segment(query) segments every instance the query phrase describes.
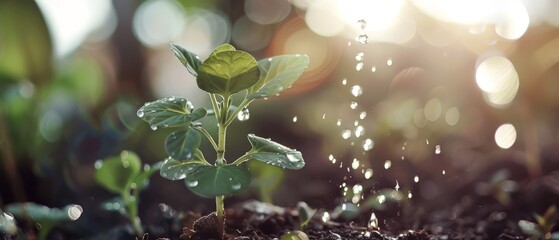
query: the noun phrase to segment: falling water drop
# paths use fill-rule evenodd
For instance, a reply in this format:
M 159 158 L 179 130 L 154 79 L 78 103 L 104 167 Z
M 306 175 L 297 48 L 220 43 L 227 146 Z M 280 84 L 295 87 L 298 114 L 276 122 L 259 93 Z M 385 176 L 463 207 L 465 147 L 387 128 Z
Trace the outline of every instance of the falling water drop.
M 347 83 L 347 78 L 343 78 L 345 79 L 342 79 L 342 85 L 346 85 Z
M 364 54 L 363 52 L 359 52 L 356 56 L 355 58 L 356 60 L 361 62 L 362 61 L 364 60 Z
M 386 201 L 386 197 L 383 195 L 379 195 L 377 198 L 378 202 L 381 204 L 382 204 Z
M 412 198 L 412 194 L 410 190 L 408 193 L 408 198 L 411 199 Z
M 354 85 L 353 87 L 352 85 L 351 92 L 354 97 L 356 97 L 361 96 L 363 93 L 362 87 L 358 85 Z
M 397 191 L 400 189 L 399 183 L 397 179 L 396 182 L 396 184 L 394 189 Z
M 322 222 L 326 223 L 327 222 L 330 220 L 330 214 L 327 212 L 325 212 L 323 213 L 321 218 Z
M 386 160 L 384 164 L 384 167 L 385 169 L 389 169 L 390 168 L 392 164 L 390 160 Z
M 237 115 L 237 119 L 240 121 L 247 121 L 250 117 L 250 113 L 249 109 L 245 107 L 245 108 L 242 109 Z
M 194 180 L 195 181 L 188 181 L 187 183 L 188 187 L 194 187 L 198 186 L 198 181 Z
M 444 170 L 442 170 L 442 174 L 445 175 L 446 173 L 446 171 Z
M 360 63 L 357 63 L 355 68 L 357 72 L 358 71 L 361 71 L 363 69 L 364 63 L 362 62 L 358 62 Z
M 357 22 L 362 30 L 364 30 L 367 24 L 367 22 L 363 19 L 359 19 Z
M 363 145 L 362 145 L 364 150 L 366 151 L 370 151 L 374 146 L 374 141 L 370 139 L 366 139 L 363 141 Z
M 367 114 L 364 110 L 363 112 L 360 113 L 359 117 L 362 121 L 365 117 L 366 119 Z
M 437 155 L 441 153 L 441 149 L 440 145 L 436 145 L 435 148 L 435 154 L 437 154 Z
M 365 131 L 364 127 L 362 126 L 357 126 L 354 131 L 355 138 L 356 137 L 358 138 L 364 135 Z
M 372 66 L 371 69 L 372 72 L 376 72 L 377 68 L 376 70 L 376 66 Z
M 356 102 L 351 102 L 350 105 L 351 110 L 352 109 L 356 109 L 358 105 L 358 103 Z
M 336 123 L 337 126 L 341 126 L 341 119 L 338 119 Z
M 378 229 L 378 220 L 375 214 L 376 213 L 372 213 L 368 222 L 368 225 L 367 225 L 369 229 Z
M 390 58 L 388 59 L 387 59 L 386 63 L 388 66 L 392 66 L 393 62 L 394 61 Z
M 358 159 L 356 158 L 354 158 L 351 165 L 352 168 L 355 169 L 359 168 L 360 163 Z
M 95 169 L 100 169 L 103 165 L 103 160 L 102 160 L 98 159 L 100 160 L 95 161 L 94 165 Z
M 294 123 L 298 121 L 298 117 L 296 116 L 294 116 L 292 120 Z
M 362 34 L 356 37 L 358 38 L 356 39 L 359 43 L 363 44 L 367 44 L 368 42 L 368 35 L 366 34 Z
M 417 182 L 415 183 L 419 182 L 419 177 L 416 175 L 414 178 L 414 182 Z
M 352 131 L 345 129 L 347 130 L 343 130 L 342 133 L 342 138 L 344 139 L 348 139 L 350 138 L 352 133 L 350 132 Z
M 369 168 L 366 170 L 365 171 L 364 175 L 365 179 L 370 179 L 373 175 L 373 169 Z

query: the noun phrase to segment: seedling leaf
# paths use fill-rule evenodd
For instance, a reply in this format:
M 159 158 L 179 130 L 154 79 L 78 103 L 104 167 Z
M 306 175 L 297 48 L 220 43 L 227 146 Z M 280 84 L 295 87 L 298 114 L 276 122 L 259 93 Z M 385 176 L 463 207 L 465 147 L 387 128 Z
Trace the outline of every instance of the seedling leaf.
M 209 57 L 213 57 L 214 56 L 218 53 L 228 51 L 236 51 L 236 50 L 232 45 L 228 44 L 222 44 L 213 50 Z
M 192 128 L 187 129 L 189 130 L 182 130 L 176 131 L 170 134 L 167 138 L 165 142 L 165 149 L 171 158 L 179 160 L 190 160 L 195 158 L 195 152 L 200 145 L 201 141 L 201 136 L 199 132 Z
M 100 167 L 96 169 L 95 176 L 98 183 L 106 189 L 114 193 L 120 194 L 127 189 L 134 179 L 140 172 L 141 162 L 138 156 L 134 153 L 126 151 L 123 151 L 119 156 L 115 156 L 105 159 Z
M 311 208 L 309 205 L 304 202 L 299 202 L 297 205 L 298 209 L 299 217 L 300 224 L 303 229 L 305 228 L 316 212 L 316 210 Z
M 186 186 L 193 192 L 203 197 L 228 196 L 242 191 L 249 187 L 251 179 L 250 173 L 244 166 L 230 165 L 225 165 L 217 166 L 205 165 L 194 169 L 194 170 L 187 175 L 186 180 Z
M 141 189 L 147 186 L 148 185 L 150 176 L 157 172 L 161 169 L 163 162 L 161 161 L 149 166 L 151 165 L 145 165 L 144 167 L 144 171 L 139 174 L 134 178 L 133 183 L 135 183 L 137 187 L 137 188 Z
M 198 74 L 198 70 L 202 63 L 201 62 L 200 58 L 196 54 L 192 53 L 189 51 L 178 45 L 174 44 L 170 44 L 171 49 L 175 55 L 179 60 L 187 69 L 193 76 L 197 76 Z
M 210 93 L 219 94 L 226 97 L 250 87 L 258 81 L 260 73 L 256 60 L 248 53 L 241 51 L 222 51 L 214 54 L 204 61 L 199 70 L 197 79 L 197 83 L 200 89 Z
M 168 158 L 164 161 L 160 170 L 160 175 L 165 178 L 171 180 L 178 180 L 186 178 L 190 173 L 199 167 L 205 165 L 209 165 L 204 159 L 202 152 L 197 149 L 195 152 L 195 156 L 193 160 L 178 161 L 172 158 Z
M 249 133 L 248 138 L 253 148 L 246 154 L 252 159 L 264 162 L 268 164 L 288 169 L 301 169 L 305 164 L 301 152 L 297 151 L 265 138 L 259 137 Z
M 264 98 L 276 95 L 277 94 L 292 86 L 293 83 L 297 80 L 307 67 L 309 63 L 309 58 L 305 55 L 284 55 L 263 59 L 257 62 L 260 69 L 260 76 L 258 82 L 249 89 L 248 99 L 253 99 Z
M 168 97 L 152 102 L 147 103 L 137 111 L 137 115 L 145 121 L 149 123 L 152 128 L 156 129 L 160 127 L 169 127 L 188 126 L 191 121 L 199 119 L 206 115 L 206 110 L 203 108 L 193 109 L 191 102 L 184 98 L 174 97 Z

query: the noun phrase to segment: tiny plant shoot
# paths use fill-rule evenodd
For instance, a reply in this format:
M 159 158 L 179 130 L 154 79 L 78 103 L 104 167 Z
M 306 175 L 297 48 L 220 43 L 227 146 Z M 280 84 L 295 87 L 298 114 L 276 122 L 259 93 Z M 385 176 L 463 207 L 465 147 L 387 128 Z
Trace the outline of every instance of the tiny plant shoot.
M 160 171 L 162 177 L 172 180 L 184 180 L 187 188 L 196 194 L 205 197 L 215 198 L 218 223 L 218 235 L 224 237 L 224 197 L 238 193 L 246 189 L 251 184 L 251 175 L 244 163 L 250 160 L 256 160 L 286 169 L 300 169 L 305 165 L 301 152 L 264 138 L 248 133 L 248 139 L 252 147 L 248 152 L 234 161 L 228 162 L 225 157 L 227 128 L 236 119 L 238 114 L 248 107 L 254 100 L 270 97 L 278 94 L 284 90 L 291 87 L 308 66 L 309 60 L 306 55 L 283 55 L 256 61 L 250 54 L 235 49 L 232 45 L 224 44 L 217 47 L 203 63 L 198 56 L 177 45 L 171 44 L 171 49 L 175 55 L 191 74 L 195 76 L 199 88 L 208 93 L 213 109 L 196 108 L 187 99 L 179 97 L 169 97 L 146 103 L 137 111 L 137 115 L 148 123 L 153 130 L 160 128 L 176 128 L 165 140 L 165 149 L 169 157 L 164 161 Z M 216 151 L 216 160 L 212 162 L 207 161 L 199 148 L 203 135 Z M 216 118 L 218 126 L 217 140 L 198 120 L 210 115 Z M 243 99 L 234 107 L 232 99 L 234 95 Z

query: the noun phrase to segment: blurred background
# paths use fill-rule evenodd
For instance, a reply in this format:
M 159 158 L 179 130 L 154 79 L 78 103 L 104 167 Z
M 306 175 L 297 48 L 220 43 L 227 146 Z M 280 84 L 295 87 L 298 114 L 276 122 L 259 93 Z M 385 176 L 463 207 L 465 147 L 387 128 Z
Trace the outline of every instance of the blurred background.
M 382 204 L 378 194 L 383 189 L 393 189 L 399 194 L 391 196 L 398 200 L 420 204 L 461 202 L 468 196 L 485 196 L 506 205 L 527 179 L 536 179 L 556 196 L 559 174 L 555 171 L 559 153 L 559 2 L 551 0 L 460 0 L 454 1 L 434 0 L 243 0 L 147 0 L 0 0 L 0 206 L 15 201 L 32 201 L 51 206 L 80 203 L 87 212 L 112 196 L 96 185 L 93 177 L 95 161 L 128 150 L 137 152 L 145 164 L 165 159 L 163 144 L 169 130 L 153 131 L 135 115 L 144 102 L 168 96 L 186 97 L 196 105 L 210 107 L 207 95 L 198 89 L 195 80 L 169 50 L 168 43 L 177 43 L 205 59 L 216 46 L 227 42 L 259 59 L 280 54 L 308 54 L 311 65 L 293 88 L 275 97 L 253 103 L 250 108 L 250 120 L 236 122 L 230 129 L 227 158 L 234 159 L 248 150 L 247 132 L 267 137 L 302 152 L 307 164 L 303 170 L 283 172 L 251 165 L 256 184 L 247 193 L 228 199 L 232 203 L 251 198 L 271 201 L 279 205 L 292 206 L 298 201 L 307 201 L 311 206 L 331 209 L 342 203 L 358 206 L 371 197 Z M 173 182 L 154 176 L 149 188 L 141 194 L 142 208 L 149 209 L 162 202 L 180 210 L 212 211 L 213 202 L 190 194 L 181 181 Z M 203 148 L 208 151 L 212 148 L 205 142 Z

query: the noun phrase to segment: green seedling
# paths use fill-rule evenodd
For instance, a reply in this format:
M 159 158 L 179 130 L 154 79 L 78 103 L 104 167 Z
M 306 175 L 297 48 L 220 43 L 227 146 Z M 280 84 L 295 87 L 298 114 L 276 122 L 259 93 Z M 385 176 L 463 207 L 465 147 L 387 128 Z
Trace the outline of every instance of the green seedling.
M 141 221 L 138 215 L 138 198 L 140 191 L 148 185 L 149 181 L 149 177 L 160 169 L 160 163 L 151 166 L 147 164 L 142 167 L 140 159 L 135 153 L 127 151 L 122 151 L 120 155 L 109 157 L 101 161 L 98 161 L 94 164 L 96 169 L 95 174 L 96 182 L 107 190 L 121 196 L 105 203 L 103 207 L 107 210 L 117 211 L 124 215 L 131 221 L 135 231 L 139 235 L 143 235 L 144 231 L 141 224 Z
M 228 127 L 234 122 L 238 115 L 243 113 L 254 100 L 267 98 L 278 94 L 292 85 L 304 71 L 310 61 L 305 55 L 283 55 L 256 61 L 250 54 L 235 49 L 232 45 L 224 44 L 217 47 L 203 63 L 198 56 L 177 45 L 171 44 L 171 50 L 191 74 L 195 76 L 199 88 L 208 93 L 213 109 L 196 108 L 184 97 L 169 97 L 147 103 L 137 111 L 137 115 L 148 123 L 153 130 L 164 128 L 176 128 L 165 140 L 165 150 L 169 156 L 164 162 L 160 172 L 162 177 L 172 180 L 184 180 L 188 189 L 200 196 L 215 198 L 219 237 L 224 235 L 224 198 L 242 191 L 249 187 L 251 180 L 251 175 L 244 163 L 250 160 L 255 160 L 286 169 L 300 169 L 305 165 L 301 152 L 264 138 L 249 133 L 248 139 L 252 147 L 246 154 L 231 162 L 226 161 L 226 136 Z M 211 163 L 206 160 L 199 148 L 203 134 L 208 139 L 216 153 L 216 160 Z M 199 120 L 209 115 L 216 118 L 218 130 L 217 141 Z M 242 100 L 237 104 L 233 104 L 233 98 Z
M 556 205 L 551 205 L 546 211 L 543 215 L 535 214 L 533 215 L 536 221 L 537 222 L 533 222 L 526 220 L 520 220 L 518 223 L 519 226 L 524 233 L 530 235 L 534 239 L 559 239 L 559 232 L 551 232 L 556 224 L 558 214 Z
M 67 206 L 61 209 L 57 208 L 50 208 L 46 206 L 28 202 L 29 203 L 15 203 L 6 206 L 5 210 L 17 218 L 22 220 L 29 219 L 40 225 L 40 229 L 38 239 L 42 240 L 46 239 L 51 229 L 59 224 L 77 220 L 81 215 L 83 211 L 81 206 L 73 204 Z
M 312 219 L 316 212 L 316 210 L 311 208 L 309 205 L 304 202 L 299 202 L 297 205 L 298 212 L 300 224 L 301 229 L 305 229 L 310 221 Z

